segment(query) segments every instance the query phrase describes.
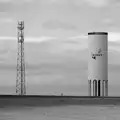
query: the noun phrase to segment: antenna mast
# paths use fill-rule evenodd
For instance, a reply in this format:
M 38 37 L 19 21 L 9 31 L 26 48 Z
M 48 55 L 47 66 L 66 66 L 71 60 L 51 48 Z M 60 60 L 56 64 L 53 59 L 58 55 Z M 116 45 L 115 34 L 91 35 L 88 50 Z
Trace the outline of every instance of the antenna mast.
M 19 95 L 26 95 L 26 91 L 25 80 L 25 66 L 24 51 L 24 21 L 19 21 L 18 24 L 18 28 L 17 26 L 18 32 L 18 37 L 17 35 L 18 39 L 18 51 L 17 55 L 18 53 L 17 58 L 17 72 L 16 87 L 16 94 Z

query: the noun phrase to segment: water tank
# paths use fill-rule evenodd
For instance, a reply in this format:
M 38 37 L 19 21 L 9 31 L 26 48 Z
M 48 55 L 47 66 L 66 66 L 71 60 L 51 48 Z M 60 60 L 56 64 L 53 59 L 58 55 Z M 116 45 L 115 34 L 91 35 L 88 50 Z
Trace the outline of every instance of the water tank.
M 99 95 L 106 96 L 108 95 L 108 33 L 106 32 L 92 32 L 88 33 L 88 49 L 89 53 L 88 62 L 88 81 L 92 81 L 91 82 L 87 82 L 93 84 L 93 81 L 96 80 L 97 80 L 97 84 L 96 85 L 98 93 L 94 95 L 97 96 L 101 96 Z M 93 88 L 89 85 L 89 95 L 93 95 L 90 92 L 93 90 L 90 90 L 91 89 Z M 96 93 L 96 91 L 94 91 L 92 92 Z

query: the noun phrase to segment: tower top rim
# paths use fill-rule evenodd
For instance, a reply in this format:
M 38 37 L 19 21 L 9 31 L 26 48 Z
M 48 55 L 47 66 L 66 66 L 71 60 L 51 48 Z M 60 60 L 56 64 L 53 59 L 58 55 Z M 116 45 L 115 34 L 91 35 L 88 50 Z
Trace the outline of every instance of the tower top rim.
M 88 35 L 108 35 L 108 33 L 106 32 L 89 32 Z

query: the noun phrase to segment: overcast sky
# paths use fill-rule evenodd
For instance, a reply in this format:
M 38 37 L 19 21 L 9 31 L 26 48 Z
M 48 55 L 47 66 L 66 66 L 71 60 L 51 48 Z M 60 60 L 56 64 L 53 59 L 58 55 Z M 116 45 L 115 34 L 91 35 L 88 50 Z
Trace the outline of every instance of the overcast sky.
M 70 94 L 73 95 L 87 95 L 88 91 L 87 66 L 88 62 L 87 33 L 94 31 L 104 31 L 109 33 L 109 91 L 109 95 L 120 95 L 120 44 L 120 17 L 119 13 L 120 9 L 120 0 L 0 0 L 0 94 L 15 94 L 16 75 L 17 53 L 17 20 L 25 20 L 25 52 L 26 70 L 27 94 L 59 94 L 63 93 L 66 95 Z

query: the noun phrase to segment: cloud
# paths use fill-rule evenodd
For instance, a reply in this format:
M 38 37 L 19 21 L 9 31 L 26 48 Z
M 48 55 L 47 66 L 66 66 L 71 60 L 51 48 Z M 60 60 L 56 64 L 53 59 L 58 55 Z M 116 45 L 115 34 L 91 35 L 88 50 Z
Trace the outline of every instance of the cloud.
M 108 32 L 108 40 L 109 42 L 113 42 L 120 43 L 120 32 Z M 87 40 L 88 38 L 88 36 L 83 34 L 81 35 L 70 37 L 68 38 L 71 40 L 80 40 L 78 41 L 85 39 Z M 87 41 L 86 40 L 86 42 L 87 42 Z
M 14 4 L 19 4 L 26 3 L 30 3 L 34 1 L 32 0 L 11 0 L 11 3 Z
M 12 1 L 14 0 L 0 0 L 0 2 L 5 3 L 7 3 Z
M 120 33 L 118 32 L 109 32 L 108 35 L 108 40 L 114 42 L 120 43 Z
M 57 4 L 63 4 L 68 2 L 68 0 L 47 0 L 48 3 L 52 4 L 56 3 Z M 44 1 L 45 0 L 43 0 L 43 1 Z
M 74 40 L 77 39 L 87 39 L 89 37 L 86 35 L 80 35 L 76 36 L 70 37 L 68 39 Z
M 110 18 L 105 18 L 105 20 L 104 18 L 102 22 L 105 24 L 108 24 L 109 25 L 113 24 L 114 21 Z
M 54 49 L 54 51 L 58 51 L 55 49 L 59 47 L 60 51 L 63 47 L 64 48 L 66 49 L 67 45 L 63 43 L 65 42 L 64 41 L 60 42 L 53 40 L 54 41 L 51 41 L 43 43 L 26 43 L 25 46 L 25 61 L 29 63 L 29 64 L 26 65 L 26 80 L 29 84 L 30 85 L 45 85 L 45 86 L 49 84 L 50 86 L 51 84 L 58 85 L 67 85 L 69 82 L 69 85 L 74 85 L 83 84 L 86 78 L 86 72 L 84 72 L 87 68 L 86 64 L 87 65 L 85 60 L 80 60 L 84 58 L 80 56 L 84 55 L 85 58 L 86 53 L 82 51 L 75 54 L 71 53 L 72 52 L 68 53 L 64 51 L 60 53 L 63 53 L 61 54 L 55 54 L 51 54 L 48 52 L 52 49 Z M 12 85 L 15 81 L 16 69 L 16 56 L 17 50 L 16 50 L 13 57 L 11 51 L 7 61 L 2 64 L 0 64 L 0 73 L 2 73 L 2 71 L 6 71 L 4 73 L 9 73 L 8 76 L 9 76 L 8 79 L 6 75 L 4 78 L 4 74 L 0 77 L 3 78 L 0 80 L 1 84 L 1 86 L 6 85 L 5 82 L 10 79 L 10 85 Z M 11 77 L 11 72 L 14 72 L 14 75 L 13 73 Z M 8 85 L 9 87 L 9 83 L 7 83 Z M 8 42 L 11 43 L 11 41 Z M 56 48 L 53 47 L 57 46 L 56 47 Z M 9 72 L 10 70 L 10 74 Z
M 80 6 L 84 4 L 82 3 L 86 3 L 91 6 L 96 7 L 103 7 L 108 5 L 108 2 L 112 1 L 110 0 L 47 0 L 47 3 L 54 4 L 64 4 L 69 5 L 67 4 L 72 5 Z M 46 1 L 45 0 L 45 2 L 46 2 Z
M 57 38 L 53 37 L 42 36 L 40 37 L 29 37 L 25 38 L 25 41 L 28 42 L 43 42 L 51 40 L 55 40 Z
M 68 39 L 68 43 L 71 43 L 72 45 L 76 44 L 76 46 L 78 49 L 76 50 L 83 50 L 87 48 L 88 48 L 88 36 L 83 34 L 81 35 L 70 37 Z M 74 45 L 74 47 L 75 47 L 75 46 Z
M 111 59 L 115 58 L 113 56 L 117 56 L 120 55 L 120 33 L 118 32 L 109 32 L 108 35 L 108 52 L 109 56 L 113 55 L 111 56 L 109 60 L 110 61 L 113 63 L 113 59 L 112 62 Z M 74 36 L 69 38 L 67 42 L 70 43 L 75 47 L 74 44 L 77 46 L 77 44 L 79 49 L 76 49 L 79 50 L 81 49 L 82 50 L 88 49 L 88 39 L 87 35 L 77 35 L 79 36 Z M 118 62 L 114 59 L 114 62 L 115 60 L 118 65 Z
M 112 73 L 114 72 L 119 73 L 120 69 L 120 64 L 109 64 L 109 72 Z
M 15 20 L 11 18 L 1 18 L 0 21 L 0 23 L 11 23 L 15 22 Z
M 10 3 L 19 2 L 19 0 L 4 0 L 0 0 L 1 3 Z M 34 0 L 20 0 L 22 2 L 32 2 Z
M 120 0 L 110 0 L 112 4 L 116 4 L 119 5 L 120 1 Z
M 71 30 L 76 30 L 77 28 L 77 27 L 69 23 L 64 22 L 55 20 L 49 20 L 51 21 L 47 21 L 42 24 L 42 27 L 46 29 L 54 29 L 52 30 L 57 29 Z
M 48 41 L 47 42 L 46 44 L 43 45 L 46 45 L 48 51 L 49 48 L 49 52 L 54 53 L 60 52 L 60 53 L 64 51 L 68 51 L 70 50 L 74 51 L 74 50 L 76 51 L 83 50 L 88 48 L 88 36 L 83 34 L 76 36 L 72 36 L 65 39 L 60 39 L 55 37 L 49 36 L 33 37 L 29 37 L 25 36 L 25 42 L 34 42 L 34 43 L 38 42 L 39 43 Z M 109 32 L 108 35 L 109 46 L 109 50 L 111 50 L 120 51 L 120 47 L 119 47 L 118 43 L 120 43 L 120 33 L 118 32 Z M 0 41 L 11 40 L 18 42 L 17 41 L 17 35 L 16 37 L 12 37 L 8 36 L 9 37 L 3 36 L 1 36 L 0 39 Z M 113 43 L 117 43 L 117 47 L 115 44 L 113 46 Z
M 19 10 L 23 10 L 25 8 L 24 4 L 27 4 L 25 3 L 29 4 L 33 2 L 33 0 L 0 0 L 0 12 L 3 13 L 8 13 L 14 11 L 12 12 L 17 12 Z M 22 7 L 22 9 L 21 9 L 21 5 L 24 5 Z M 19 6 L 20 6 L 20 7 L 19 8 Z
M 120 43 L 120 32 L 108 32 L 108 41 L 111 42 Z M 69 37 L 69 39 L 74 40 L 80 40 L 78 41 L 85 39 L 87 40 L 88 38 L 88 36 L 83 34 L 84 35 L 72 36 L 74 37 Z M 86 40 L 86 42 L 87 42 L 87 41 Z
M 30 66 L 26 66 L 26 80 L 28 88 L 26 92 L 31 91 L 33 86 L 35 90 L 33 93 L 38 93 L 42 91 L 47 92 L 45 93 L 56 91 L 59 93 L 64 89 L 65 94 L 68 91 L 70 91 L 70 94 L 79 92 L 77 93 L 81 94 L 82 93 L 78 91 L 86 92 L 85 89 L 87 90 L 87 61 L 86 56 L 88 56 L 87 50 L 79 51 L 75 51 L 73 54 L 72 51 L 74 49 L 76 49 L 76 44 L 79 49 L 80 49 L 83 44 L 84 41 L 87 46 L 87 35 L 82 35 L 76 36 L 70 37 L 70 38 L 66 40 L 62 39 L 62 40 L 55 39 L 53 40 L 46 37 L 47 36 L 37 38 L 36 37 L 36 41 L 39 41 L 40 39 L 41 38 L 41 44 L 28 42 L 24 48 L 29 50 L 25 52 L 25 61 L 29 62 L 29 64 L 31 60 L 31 62 Z M 16 77 L 16 61 L 15 56 L 10 55 L 14 64 L 14 65 L 11 64 L 10 57 L 8 57 L 8 62 L 1 64 L 0 65 L 0 70 L 1 78 L 0 80 L 1 86 L 15 86 Z M 110 66 L 110 85 L 112 85 L 113 81 L 112 82 L 113 78 L 116 83 L 119 83 L 119 72 L 120 66 L 117 66 L 117 64 L 120 60 L 119 61 L 118 59 L 119 54 L 112 54 L 111 59 L 110 57 L 112 65 L 114 60 L 118 60 L 118 62 L 115 61 L 116 65 L 114 66 Z M 57 48 L 58 49 L 62 49 L 67 50 L 65 49 L 70 49 L 72 48 L 71 52 L 62 51 L 61 54 L 57 54 Z M 56 52 L 56 54 L 48 54 L 51 49 Z M 33 41 L 34 37 L 29 37 L 31 38 L 25 38 L 31 41 Z M 2 37 L 0 38 L 6 40 L 9 39 L 8 37 Z M 10 39 L 13 40 L 17 40 L 16 37 L 11 37 Z M 82 85 L 86 84 L 86 88 L 83 88 Z M 7 41 L 6 41 L 4 45 L 1 45 L 4 47 L 7 43 L 8 45 Z M 70 42 L 73 42 L 76 41 L 74 45 Z M 43 40 L 48 41 L 46 42 L 42 42 Z M 43 90 L 40 90 L 42 85 Z M 38 90 L 36 87 L 38 84 Z M 11 44 L 11 41 L 8 42 Z M 5 92 L 7 93 L 9 90 Z M 28 58 L 31 57 L 30 59 Z M 43 89 L 46 88 L 48 89 Z
M 24 40 L 26 42 L 41 42 L 57 39 L 54 37 L 42 36 L 40 37 L 25 37 Z M 16 37 L 12 37 L 8 36 L 9 37 L 3 36 L 2 37 L 1 35 L 0 40 L 16 40 L 17 42 L 17 35 Z
M 0 36 L 0 40 L 16 40 L 18 38 L 7 36 L 9 37 L 4 36 Z
M 108 0 L 85 0 L 88 4 L 94 7 L 103 7 L 107 5 L 108 5 Z
M 51 64 L 50 60 L 51 61 L 49 58 L 49 62 L 46 62 L 38 64 L 34 66 L 29 65 L 29 66 L 26 67 L 27 71 L 27 75 L 26 73 L 28 79 L 33 81 L 30 81 L 30 84 L 61 84 L 65 85 L 66 83 L 66 86 L 69 82 L 69 85 L 79 84 L 83 84 L 86 82 L 84 82 L 86 74 L 87 66 L 87 62 L 79 59 L 79 61 L 76 54 L 76 57 L 72 58 L 70 59 L 72 60 L 67 60 L 70 58 L 68 57 L 61 56 L 59 61 L 59 59 L 53 59 Z M 35 79 L 35 82 L 32 80 Z M 82 78 L 81 80 L 79 79 Z M 57 55 L 56 56 L 57 58 Z M 58 56 L 59 58 L 59 55 Z M 79 57 L 80 59 L 80 56 Z

